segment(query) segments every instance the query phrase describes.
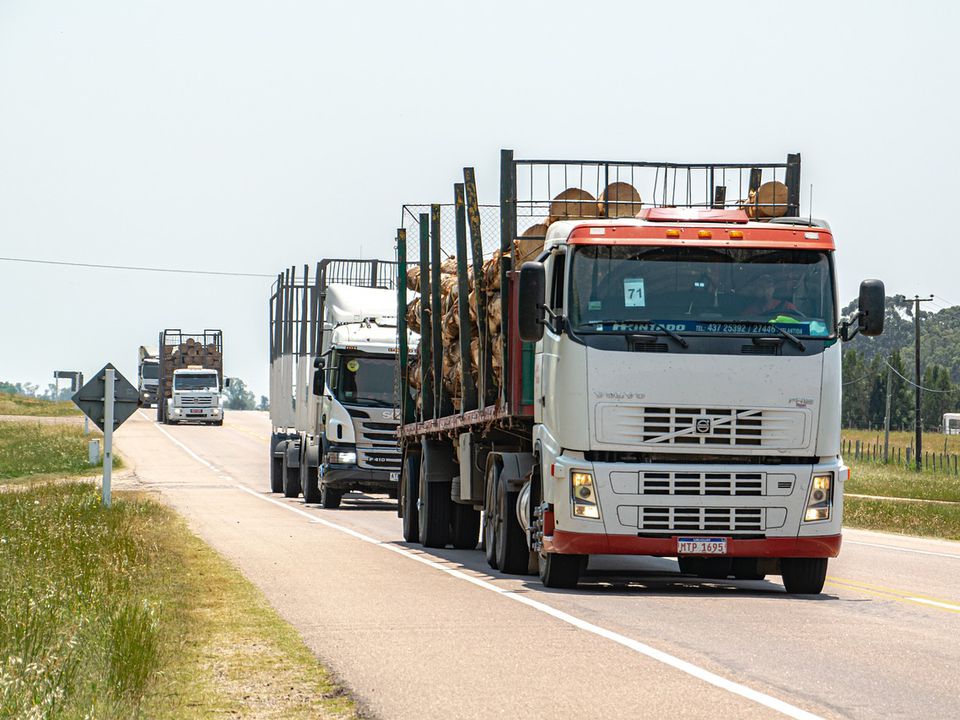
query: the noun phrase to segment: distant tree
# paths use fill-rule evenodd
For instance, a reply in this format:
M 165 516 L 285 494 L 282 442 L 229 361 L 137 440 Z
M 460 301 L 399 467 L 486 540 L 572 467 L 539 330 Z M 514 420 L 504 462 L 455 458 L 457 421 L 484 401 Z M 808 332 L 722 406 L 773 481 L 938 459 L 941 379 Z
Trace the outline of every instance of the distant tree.
M 5 381 L 0 381 L 0 392 L 14 394 L 23 394 L 23 388 L 21 383 L 12 383 Z
M 34 383 L 26 382 L 22 384 L 22 394 L 33 397 L 35 397 L 38 390 L 40 386 Z
M 262 395 L 257 409 L 263 411 L 269 410 L 269 397 Z
M 225 389 L 224 394 L 226 399 L 224 405 L 225 409 L 238 410 L 251 410 L 255 409 L 256 405 L 255 395 L 247 389 L 244 382 L 238 378 L 231 378 L 230 386 Z

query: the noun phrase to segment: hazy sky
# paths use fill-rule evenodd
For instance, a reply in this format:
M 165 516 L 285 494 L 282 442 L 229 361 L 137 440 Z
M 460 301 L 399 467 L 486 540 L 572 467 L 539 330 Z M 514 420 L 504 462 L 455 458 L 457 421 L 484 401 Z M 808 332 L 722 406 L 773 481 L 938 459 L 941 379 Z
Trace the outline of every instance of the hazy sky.
M 446 201 L 463 165 L 476 165 L 482 201 L 497 199 L 499 148 L 512 146 L 520 157 L 574 157 L 692 161 L 780 162 L 794 150 L 803 154 L 803 201 L 814 184 L 814 216 L 828 218 L 836 234 L 842 300 L 853 298 L 862 277 L 880 277 L 891 293 L 935 293 L 940 307 L 960 302 L 958 233 L 953 227 L 960 194 L 960 62 L 956 53 L 960 11 L 954 3 L 521 2 L 347 3 L 221 0 L 56 2 L 0 0 L 0 256 L 275 274 L 287 266 L 350 253 L 390 259 L 402 202 Z M 67 268 L 0 261 L 0 379 L 48 383 L 55 368 L 92 372 L 110 360 L 133 379 L 138 344 L 155 344 L 160 327 L 224 328 L 226 374 L 244 378 L 258 395 L 267 393 L 267 302 L 271 280 Z

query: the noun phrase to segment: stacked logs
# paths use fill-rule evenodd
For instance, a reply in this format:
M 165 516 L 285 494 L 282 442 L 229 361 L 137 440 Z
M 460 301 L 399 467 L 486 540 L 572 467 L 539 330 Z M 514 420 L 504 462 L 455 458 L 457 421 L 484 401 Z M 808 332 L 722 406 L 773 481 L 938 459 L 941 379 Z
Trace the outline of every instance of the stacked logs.
M 186 368 L 192 365 L 210 368 L 219 368 L 222 361 L 221 354 L 215 343 L 204 344 L 191 337 L 184 342 L 172 347 L 166 359 L 176 369 Z
M 549 225 L 558 220 L 602 217 L 633 217 L 642 205 L 638 192 L 627 183 L 614 183 L 609 186 L 598 200 L 584 190 L 569 188 L 558 195 L 550 205 L 549 216 L 544 222 L 533 225 L 514 241 L 511 266 L 517 270 L 525 262 L 535 259 L 540 254 Z M 460 411 L 463 385 L 461 374 L 460 350 L 459 293 L 456 258 L 450 257 L 442 262 L 440 268 L 440 326 L 443 350 L 441 366 L 441 382 L 456 411 Z M 487 339 L 490 348 L 493 384 L 498 391 L 503 379 L 503 343 L 501 279 L 501 252 L 497 251 L 482 263 L 483 288 L 486 295 Z M 468 270 L 468 298 L 471 359 L 470 368 L 475 387 L 479 390 L 480 350 L 477 303 L 478 291 L 471 266 Z M 421 356 L 419 346 L 408 363 L 408 383 L 415 390 L 418 416 L 421 406 Z M 424 299 L 419 295 L 407 305 L 406 315 L 408 329 L 421 333 L 421 309 Z M 406 270 L 407 288 L 420 294 L 421 290 L 419 263 L 411 263 Z M 427 300 L 427 319 L 432 311 Z

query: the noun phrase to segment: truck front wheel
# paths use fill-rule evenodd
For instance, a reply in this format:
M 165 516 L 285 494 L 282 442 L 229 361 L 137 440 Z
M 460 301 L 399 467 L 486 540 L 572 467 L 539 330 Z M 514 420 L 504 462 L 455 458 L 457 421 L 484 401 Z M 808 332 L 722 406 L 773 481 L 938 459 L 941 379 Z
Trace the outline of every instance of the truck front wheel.
M 538 573 L 542 583 L 549 588 L 576 588 L 585 565 L 586 556 L 580 555 L 572 555 L 553 553 L 540 553 L 538 560 Z
M 509 491 L 507 484 L 503 479 L 498 479 L 496 493 L 495 540 L 497 565 L 501 572 L 512 574 L 526 574 L 529 563 L 529 556 L 524 529 L 520 527 L 516 517 L 515 509 L 519 493 Z
M 821 593 L 825 580 L 828 562 L 828 558 L 782 558 L 781 563 L 781 572 L 783 583 L 787 593 L 794 594 L 817 594 Z
M 344 491 L 332 488 L 328 485 L 322 485 L 320 491 L 320 505 L 325 509 L 336 509 L 340 506 Z
M 317 503 L 321 502 L 321 494 L 319 486 L 318 469 L 316 466 L 305 465 L 301 471 L 302 483 L 302 489 L 305 503 Z

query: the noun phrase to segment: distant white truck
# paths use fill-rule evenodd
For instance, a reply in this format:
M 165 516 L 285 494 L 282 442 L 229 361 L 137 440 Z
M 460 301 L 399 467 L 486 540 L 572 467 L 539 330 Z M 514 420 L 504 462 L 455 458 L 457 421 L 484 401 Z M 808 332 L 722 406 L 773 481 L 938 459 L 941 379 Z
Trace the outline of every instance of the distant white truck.
M 307 265 L 299 277 L 294 268 L 279 275 L 270 298 L 271 353 L 270 414 L 273 427 L 270 453 L 272 490 L 294 498 L 302 492 L 306 501 L 328 508 L 337 508 L 346 491 L 385 492 L 395 497 L 401 459 L 395 435 L 400 421 L 394 409 L 394 373 L 397 325 L 396 263 L 387 261 L 326 259 L 318 263 L 312 280 Z
M 221 330 L 205 330 L 201 333 L 185 333 L 177 329 L 162 330 L 159 337 L 157 403 L 157 421 L 168 424 L 195 423 L 223 425 L 223 406 L 220 392 L 227 383 L 223 380 L 222 335 Z
M 159 361 L 156 347 L 140 345 L 138 352 L 138 380 L 139 402 L 142 407 L 149 407 L 157 402 L 157 391 L 159 372 Z
M 943 416 L 942 425 L 943 433 L 949 435 L 960 434 L 960 413 L 945 413 Z

